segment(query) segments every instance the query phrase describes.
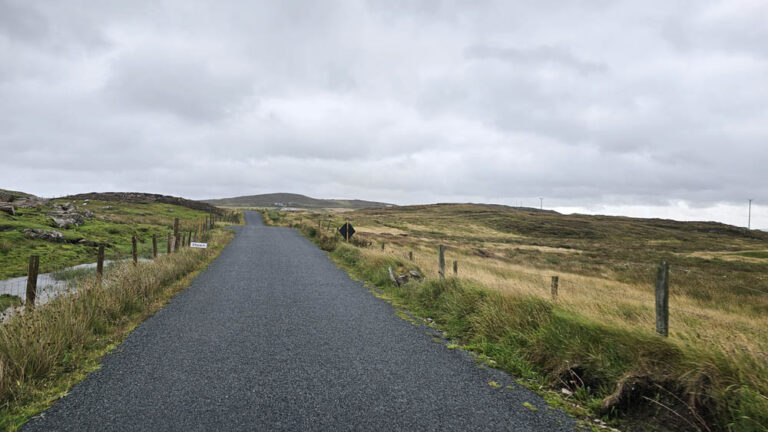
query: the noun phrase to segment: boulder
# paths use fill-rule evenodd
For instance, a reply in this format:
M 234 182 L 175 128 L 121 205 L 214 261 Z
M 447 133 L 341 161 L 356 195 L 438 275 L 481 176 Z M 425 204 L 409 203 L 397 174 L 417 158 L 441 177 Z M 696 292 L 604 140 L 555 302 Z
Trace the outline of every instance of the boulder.
M 71 226 L 79 226 L 84 224 L 85 219 L 82 215 L 78 214 L 72 214 L 70 215 L 54 216 L 50 218 L 52 223 L 55 227 L 67 229 Z
M 6 203 L 0 203 L 0 211 L 4 212 L 12 216 L 16 215 L 14 206 L 12 204 Z
M 58 210 L 46 212 L 47 215 L 51 216 L 52 225 L 61 228 L 67 228 L 71 226 L 79 226 L 84 224 L 86 217 L 93 217 L 93 213 L 89 211 L 85 211 L 83 214 L 77 213 L 77 210 L 75 206 L 68 202 L 61 205 L 56 204 L 54 207 Z
M 407 284 L 410 280 L 412 278 L 416 280 L 420 279 L 422 277 L 420 273 L 416 270 L 412 270 L 405 274 L 401 274 L 397 275 L 393 272 L 391 265 L 388 270 L 390 280 L 397 286 L 401 286 Z
M 61 243 L 65 242 L 64 236 L 61 232 L 53 230 L 48 230 L 38 229 L 27 229 L 23 230 L 24 235 L 28 238 L 34 239 L 38 239 L 50 242 L 57 243 Z

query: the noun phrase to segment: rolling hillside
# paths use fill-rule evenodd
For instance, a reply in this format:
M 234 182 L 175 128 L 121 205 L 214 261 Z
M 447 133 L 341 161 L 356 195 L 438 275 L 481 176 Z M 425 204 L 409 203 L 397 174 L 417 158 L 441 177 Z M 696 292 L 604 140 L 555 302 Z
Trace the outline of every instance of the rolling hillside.
M 313 209 L 328 208 L 349 208 L 353 209 L 370 208 L 379 208 L 392 206 L 391 204 L 360 200 L 324 199 L 319 199 L 308 197 L 304 195 L 288 193 L 274 193 L 270 194 L 265 194 L 235 197 L 230 198 L 201 200 L 203 202 L 218 206 L 243 207 L 292 207 Z

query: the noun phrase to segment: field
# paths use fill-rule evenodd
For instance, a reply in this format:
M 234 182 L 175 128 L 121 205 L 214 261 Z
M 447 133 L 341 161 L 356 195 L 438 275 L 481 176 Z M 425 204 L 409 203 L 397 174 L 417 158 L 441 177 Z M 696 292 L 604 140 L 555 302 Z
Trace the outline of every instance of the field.
M 460 345 L 493 358 L 493 362 L 527 379 L 530 385 L 551 394 L 569 394 L 563 403 L 576 402 L 575 413 L 601 417 L 635 431 L 647 420 L 654 430 L 766 430 L 768 419 L 768 233 L 712 223 L 557 214 L 552 212 L 483 205 L 429 205 L 352 211 L 341 214 L 335 212 L 293 213 L 266 212 L 268 221 L 297 226 L 351 272 L 383 288 L 393 301 L 438 322 Z M 670 336 L 665 339 L 655 334 L 653 281 L 660 261 L 671 263 Z M 393 287 L 387 276 L 387 266 L 399 273 L 416 268 L 428 277 L 426 282 Z M 334 230 L 348 218 L 357 231 L 351 244 L 341 244 L 339 235 L 324 230 L 329 224 Z M 437 246 L 445 244 L 448 281 L 438 281 Z M 559 296 L 553 301 L 550 293 L 551 275 L 560 279 Z M 452 262 L 457 260 L 458 274 L 453 277 Z
M 200 221 L 207 217 L 209 213 L 177 205 L 155 203 L 147 204 L 91 200 L 87 202 L 57 199 L 42 207 L 17 209 L 15 216 L 0 212 L 0 279 L 26 275 L 29 256 L 35 254 L 40 255 L 40 272 L 44 273 L 69 266 L 96 261 L 96 248 L 82 241 L 109 244 L 106 253 L 108 259 L 129 257 L 131 253 L 131 237 L 136 235 L 138 243 L 139 256 L 149 258 L 152 254 L 152 234 L 158 234 L 158 246 L 161 252 L 165 250 L 167 232 L 171 232 L 175 217 L 180 219 L 180 231 L 196 230 Z M 51 218 L 46 213 L 54 210 L 54 204 L 73 203 L 79 212 L 89 211 L 94 214 L 81 226 L 75 226 L 65 229 L 52 227 Z M 64 242 L 56 243 L 26 237 L 22 230 L 35 228 L 60 231 L 64 236 Z

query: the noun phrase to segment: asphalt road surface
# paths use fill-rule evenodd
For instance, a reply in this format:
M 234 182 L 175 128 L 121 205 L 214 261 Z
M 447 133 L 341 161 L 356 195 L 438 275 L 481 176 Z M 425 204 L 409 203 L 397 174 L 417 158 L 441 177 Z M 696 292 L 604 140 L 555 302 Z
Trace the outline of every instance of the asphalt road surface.
M 246 226 L 237 227 L 237 236 L 215 261 L 166 306 L 131 333 L 120 347 L 103 359 L 103 367 L 72 388 L 68 395 L 24 425 L 23 431 L 103 431 L 108 430 L 175 431 L 244 430 L 268 431 L 339 430 L 420 430 L 459 431 L 480 430 L 573 431 L 576 423 L 561 411 L 549 409 L 539 397 L 518 385 L 500 371 L 480 366 L 466 353 L 435 342 L 430 328 L 412 324 L 394 315 L 394 308 L 335 266 L 325 254 L 293 229 L 263 226 L 258 213 L 248 213 Z M 496 389 L 488 384 L 491 380 L 502 385 Z M 537 410 L 522 406 L 526 401 Z

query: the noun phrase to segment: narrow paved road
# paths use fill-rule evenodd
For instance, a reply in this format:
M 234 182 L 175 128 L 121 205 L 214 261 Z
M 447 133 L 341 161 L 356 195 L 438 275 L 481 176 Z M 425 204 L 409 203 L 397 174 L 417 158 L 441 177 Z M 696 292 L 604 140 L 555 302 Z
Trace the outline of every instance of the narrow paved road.
M 22 430 L 28 431 L 176 430 L 181 431 L 238 430 L 279 431 L 306 430 L 424 430 L 457 431 L 480 430 L 554 431 L 574 430 L 574 422 L 560 411 L 550 410 L 536 395 L 516 385 L 501 372 L 476 365 L 467 354 L 434 342 L 428 327 L 413 325 L 395 316 L 392 306 L 377 298 L 332 263 L 325 254 L 292 229 L 263 226 L 258 213 L 248 213 L 246 223 L 223 253 L 164 309 L 138 327 L 117 350 L 104 358 L 103 367 L 90 375 L 45 412 L 31 419 Z M 498 389 L 488 385 L 492 379 L 504 385 Z M 534 411 L 522 405 L 526 401 L 539 409 Z

